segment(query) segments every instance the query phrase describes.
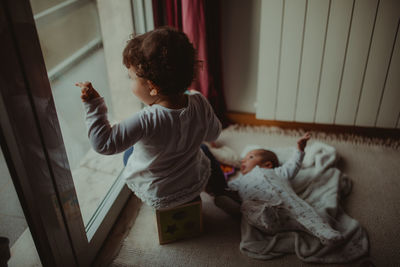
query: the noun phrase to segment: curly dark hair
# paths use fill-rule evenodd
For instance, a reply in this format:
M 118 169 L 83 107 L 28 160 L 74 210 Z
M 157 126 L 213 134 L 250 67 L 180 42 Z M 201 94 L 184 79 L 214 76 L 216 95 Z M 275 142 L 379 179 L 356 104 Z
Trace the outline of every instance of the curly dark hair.
M 161 27 L 152 31 L 139 35 L 128 41 L 123 53 L 123 63 L 127 68 L 134 67 L 137 76 L 151 81 L 160 88 L 160 94 L 167 95 L 176 95 L 184 92 L 193 81 L 196 71 L 197 56 L 196 51 L 186 35 L 182 32 L 170 27 Z

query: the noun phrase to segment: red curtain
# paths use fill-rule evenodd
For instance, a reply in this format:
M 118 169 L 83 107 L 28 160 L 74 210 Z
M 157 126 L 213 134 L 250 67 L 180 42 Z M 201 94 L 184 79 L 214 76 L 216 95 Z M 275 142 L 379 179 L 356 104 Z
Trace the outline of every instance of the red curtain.
M 181 4 L 181 0 L 152 0 L 153 13 L 153 17 L 154 23 L 155 28 L 166 25 L 174 27 L 182 31 L 182 17 Z
M 196 81 L 190 87 L 203 93 L 208 99 L 216 114 L 225 125 L 226 123 L 226 116 L 225 118 L 226 107 L 223 90 L 222 74 L 220 28 L 220 0 L 153 0 L 153 10 L 155 27 L 166 25 L 174 27 L 181 30 L 186 33 L 198 52 L 198 59 L 202 61 Z

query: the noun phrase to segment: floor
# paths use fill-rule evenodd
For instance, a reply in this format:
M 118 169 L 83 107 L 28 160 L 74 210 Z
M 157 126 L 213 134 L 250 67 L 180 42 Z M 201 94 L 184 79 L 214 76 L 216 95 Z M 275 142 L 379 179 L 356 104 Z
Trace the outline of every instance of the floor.
M 0 236 L 4 236 L 9 238 L 10 242 L 10 246 L 12 246 L 26 228 L 27 224 L 13 184 L 2 152 L 0 149 Z
M 400 234 L 399 222 L 400 218 L 400 203 L 399 199 L 400 189 L 398 181 L 400 170 L 399 162 L 400 156 L 399 148 L 376 145 L 371 141 L 355 138 L 347 141 L 344 135 L 336 136 L 329 136 L 322 133 L 315 133 L 310 143 L 318 141 L 326 143 L 336 148 L 339 158 L 336 167 L 351 179 L 353 187 L 352 192 L 343 201 L 342 206 L 347 214 L 359 222 L 368 234 L 370 242 L 370 255 L 348 264 L 332 264 L 328 266 L 352 266 L 399 266 Z M 203 194 L 203 202 L 204 234 L 199 237 L 159 246 L 154 211 L 145 205 L 140 208 L 137 217 L 120 246 L 116 246 L 117 252 L 108 255 L 116 255 L 110 265 L 115 267 L 128 266 L 211 266 L 302 266 L 327 266 L 322 264 L 311 264 L 302 262 L 296 255 L 289 255 L 268 261 L 261 261 L 249 258 L 240 252 L 239 248 L 240 238 L 240 223 L 216 207 L 208 196 Z M 300 134 L 296 136 L 288 130 L 287 136 L 281 136 L 281 131 L 273 132 L 265 132 L 259 128 L 255 129 L 253 134 L 249 137 L 247 128 L 243 127 L 233 131 L 224 130 L 217 143 L 228 146 L 239 155 L 246 145 L 252 144 L 261 145 L 272 148 L 294 146 Z M 118 231 L 115 236 L 120 237 L 122 232 Z
M 84 224 L 86 225 L 101 202 L 111 186 L 120 173 L 123 167 L 122 154 L 106 157 L 98 154 L 92 150 L 89 150 L 82 160 L 79 166 L 72 173 Z M 26 224 L 22 211 L 20 217 L 25 224 L 17 229 L 14 224 L 17 223 L 14 217 L 10 217 L 10 224 L 5 228 L 5 232 L 0 232 L 0 235 L 5 235 L 11 239 L 10 248 L 11 246 L 11 258 L 7 265 L 11 267 L 32 266 L 41 266 L 39 258 L 34 248 L 34 244 L 29 229 Z M 20 204 L 15 193 L 9 196 L 14 199 L 13 209 Z M 5 206 L 2 201 L 0 206 Z M 10 238 L 12 235 L 13 239 Z

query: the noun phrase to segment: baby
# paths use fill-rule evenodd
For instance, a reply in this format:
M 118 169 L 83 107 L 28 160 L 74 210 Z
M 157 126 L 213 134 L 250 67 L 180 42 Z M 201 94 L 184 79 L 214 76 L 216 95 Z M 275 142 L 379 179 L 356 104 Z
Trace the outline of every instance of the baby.
M 241 167 L 240 169 L 241 175 L 229 183 L 231 188 L 238 187 L 239 196 L 243 199 L 264 199 L 268 197 L 263 187 L 267 185 L 264 181 L 263 175 L 261 176 L 253 177 L 256 179 L 249 179 L 253 174 L 249 174 L 255 167 L 257 172 L 262 170 L 266 171 L 268 176 L 276 176 L 289 180 L 295 177 L 301 166 L 304 156 L 304 150 L 308 141 L 311 137 L 309 133 L 307 133 L 297 141 L 297 150 L 295 150 L 292 156 L 286 163 L 279 167 L 279 162 L 276 154 L 271 151 L 263 149 L 255 149 L 248 152 L 241 162 Z M 250 188 L 250 191 L 245 189 Z M 241 183 L 245 183 L 242 186 Z
M 280 167 L 277 156 L 272 151 L 261 149 L 257 149 L 249 151 L 241 163 L 240 176 L 227 183 L 232 190 L 237 190 L 242 201 L 241 211 L 248 221 L 258 228 L 267 233 L 273 234 L 282 231 L 289 231 L 298 230 L 305 231 L 314 236 L 318 237 L 323 244 L 330 244 L 334 243 L 342 238 L 340 232 L 336 231 L 326 222 L 318 214 L 309 204 L 297 196 L 290 184 L 290 180 L 294 178 L 300 169 L 304 156 L 304 152 L 307 142 L 310 138 L 310 134 L 307 133 L 297 141 L 297 148 L 290 159 Z

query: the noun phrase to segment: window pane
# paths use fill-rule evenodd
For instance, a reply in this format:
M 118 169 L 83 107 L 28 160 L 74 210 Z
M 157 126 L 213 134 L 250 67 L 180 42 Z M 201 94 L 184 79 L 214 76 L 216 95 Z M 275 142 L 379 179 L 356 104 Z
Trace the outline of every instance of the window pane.
M 116 106 L 120 109 L 122 105 L 113 105 L 114 99 L 128 99 L 134 97 L 129 89 L 121 86 L 116 90 L 110 86 L 109 78 L 120 81 L 128 78 L 127 71 L 122 65 L 122 48 L 115 49 L 117 57 L 108 55 L 106 59 L 103 43 L 107 41 L 102 36 L 98 11 L 98 7 L 95 1 L 79 0 L 81 1 L 69 1 L 68 5 L 51 12 L 43 17 L 35 18 L 36 25 L 44 58 L 49 76 L 58 117 L 80 207 L 85 225 L 87 224 L 117 178 L 123 168 L 122 154 L 111 156 L 100 155 L 92 150 L 89 144 L 85 122 L 85 114 L 80 95 L 80 88 L 73 86 L 78 81 L 91 81 L 94 87 L 104 98 L 108 108 L 108 117 L 111 123 L 118 114 L 114 111 Z M 109 67 L 111 62 L 117 62 L 119 67 Z M 111 33 L 117 32 L 122 27 L 117 24 L 118 30 L 113 29 Z M 115 78 L 115 75 L 122 75 L 123 78 Z M 124 44 L 127 41 L 120 39 L 120 43 Z M 108 17 L 105 23 L 110 23 Z M 112 35 L 111 40 L 115 42 Z M 119 16 L 121 12 L 115 14 Z M 125 34 L 127 39 L 129 34 Z M 109 3 L 118 3 L 113 1 Z

